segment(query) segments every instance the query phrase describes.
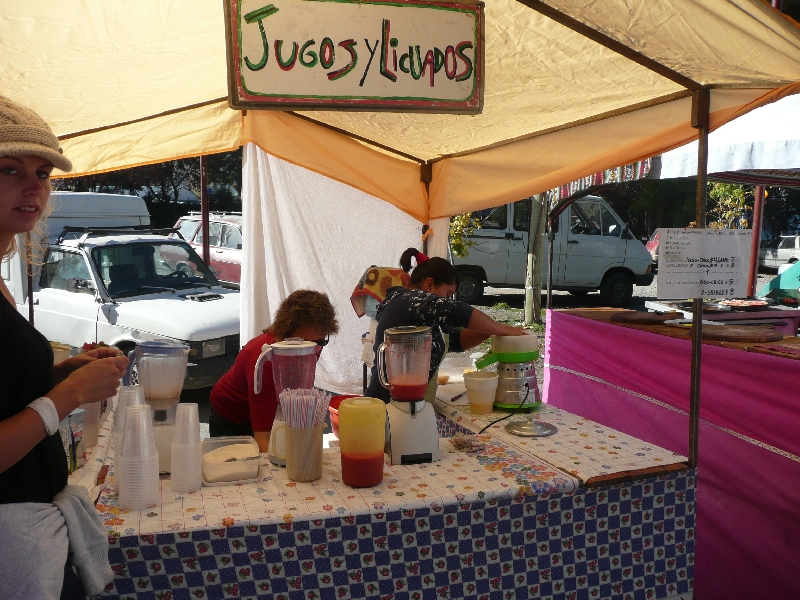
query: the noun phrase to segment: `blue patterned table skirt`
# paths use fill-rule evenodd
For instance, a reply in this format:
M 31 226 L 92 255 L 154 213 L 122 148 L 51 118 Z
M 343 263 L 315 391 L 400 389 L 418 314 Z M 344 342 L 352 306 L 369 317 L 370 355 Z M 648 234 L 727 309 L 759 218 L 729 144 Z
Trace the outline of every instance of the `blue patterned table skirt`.
M 397 600 L 430 600 L 443 598 L 589 600 L 605 598 L 636 600 L 663 598 L 691 591 L 693 580 L 696 472 L 691 470 L 646 480 L 544 497 L 524 496 L 511 499 L 311 521 L 111 538 L 108 556 L 116 577 L 103 597 L 130 600 L 178 600 L 244 598 L 295 600 L 343 600 L 351 598 L 375 598 Z

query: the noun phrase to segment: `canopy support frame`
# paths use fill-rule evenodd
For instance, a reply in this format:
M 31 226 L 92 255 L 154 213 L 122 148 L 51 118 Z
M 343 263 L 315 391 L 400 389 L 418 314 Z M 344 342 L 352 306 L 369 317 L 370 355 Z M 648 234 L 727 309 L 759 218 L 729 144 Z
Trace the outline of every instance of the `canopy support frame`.
M 544 15 L 583 36 L 668 79 L 690 90 L 698 90 L 705 89 L 703 85 L 695 81 L 643 54 L 602 33 L 546 4 L 541 0 L 516 0 L 522 4 Z
M 710 92 L 706 88 L 692 92 L 692 111 L 691 126 L 698 129 L 698 160 L 695 226 L 699 228 L 706 228 L 706 210 L 708 143 L 710 112 Z M 690 386 L 689 426 L 689 449 L 688 456 L 689 468 L 696 468 L 698 463 L 699 420 L 700 400 L 703 298 L 693 298 L 693 304 L 691 365 Z

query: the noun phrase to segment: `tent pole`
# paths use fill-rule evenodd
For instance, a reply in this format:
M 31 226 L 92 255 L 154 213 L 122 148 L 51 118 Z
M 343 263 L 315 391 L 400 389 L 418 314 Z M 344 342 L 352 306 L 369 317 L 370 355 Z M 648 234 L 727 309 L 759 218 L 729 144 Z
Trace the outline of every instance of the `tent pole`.
M 551 310 L 552 306 L 552 295 L 553 273 L 553 259 L 554 233 L 552 229 L 552 223 L 551 219 L 547 219 L 548 245 L 548 266 L 547 289 L 547 299 L 546 306 L 547 310 Z
M 692 126 L 698 129 L 698 161 L 695 223 L 697 228 L 706 228 L 707 163 L 708 159 L 708 148 L 710 93 L 706 88 L 692 92 Z M 703 298 L 693 298 L 693 305 L 691 374 L 690 387 L 689 432 L 689 468 L 696 468 L 698 463 L 699 416 L 700 402 L 701 360 L 702 337 Z
M 760 255 L 760 245 L 762 229 L 762 224 L 764 201 L 764 187 L 759 185 L 755 187 L 755 197 L 753 209 L 753 219 L 752 226 L 753 238 L 751 242 L 750 265 L 748 280 L 748 296 L 754 296 L 756 292 L 756 287 L 757 277 Z
M 209 207 L 207 189 L 207 181 L 206 156 L 200 155 L 200 188 L 201 216 L 202 246 L 202 259 L 210 269 L 209 227 Z
M 760 258 L 760 247 L 762 232 L 763 212 L 765 197 L 765 192 L 764 187 L 759 185 L 755 187 L 755 197 L 754 201 L 752 226 L 753 238 L 751 242 L 750 262 L 750 266 L 748 278 L 748 296 L 755 296 L 756 292 L 757 276 Z M 771 0 L 771 6 L 781 12 L 781 0 Z

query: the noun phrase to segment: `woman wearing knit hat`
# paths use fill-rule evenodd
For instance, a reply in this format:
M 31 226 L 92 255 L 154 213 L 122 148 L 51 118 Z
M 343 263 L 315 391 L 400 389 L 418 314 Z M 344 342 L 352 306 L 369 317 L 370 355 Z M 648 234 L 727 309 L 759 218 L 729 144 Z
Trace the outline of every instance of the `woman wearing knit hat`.
M 64 489 L 67 484 L 67 462 L 58 427 L 61 420 L 84 403 L 95 402 L 113 396 L 127 365 L 127 359 L 112 348 L 89 352 L 54 365 L 50 343 L 28 323 L 17 310 L 14 299 L 0 277 L 0 379 L 3 389 L 0 399 L 0 540 L 0 598 L 81 598 L 98 593 L 109 580 L 106 571 L 81 573 L 81 581 L 67 562 L 68 551 L 80 571 L 91 571 L 93 566 L 86 553 L 91 551 L 78 542 L 88 531 L 71 528 L 68 506 L 73 491 Z M 16 236 L 35 230 L 42 222 L 51 188 L 50 175 L 54 167 L 66 172 L 72 168 L 50 128 L 36 113 L 0 95 L 0 253 L 4 259 L 17 250 Z

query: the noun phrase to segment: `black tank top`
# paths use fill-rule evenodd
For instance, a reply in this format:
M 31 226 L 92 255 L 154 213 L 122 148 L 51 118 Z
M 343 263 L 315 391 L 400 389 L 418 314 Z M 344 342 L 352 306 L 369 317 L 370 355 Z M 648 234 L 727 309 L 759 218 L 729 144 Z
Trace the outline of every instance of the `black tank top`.
M 0 293 L 0 422 L 19 413 L 32 401 L 47 394 L 53 387 L 53 353 L 48 341 L 39 333 L 28 322 L 4 296 Z M 56 434 L 46 437 L 18 462 L 0 474 L 0 503 L 34 502 L 49 503 L 67 484 L 68 474 L 66 457 L 60 435 Z

